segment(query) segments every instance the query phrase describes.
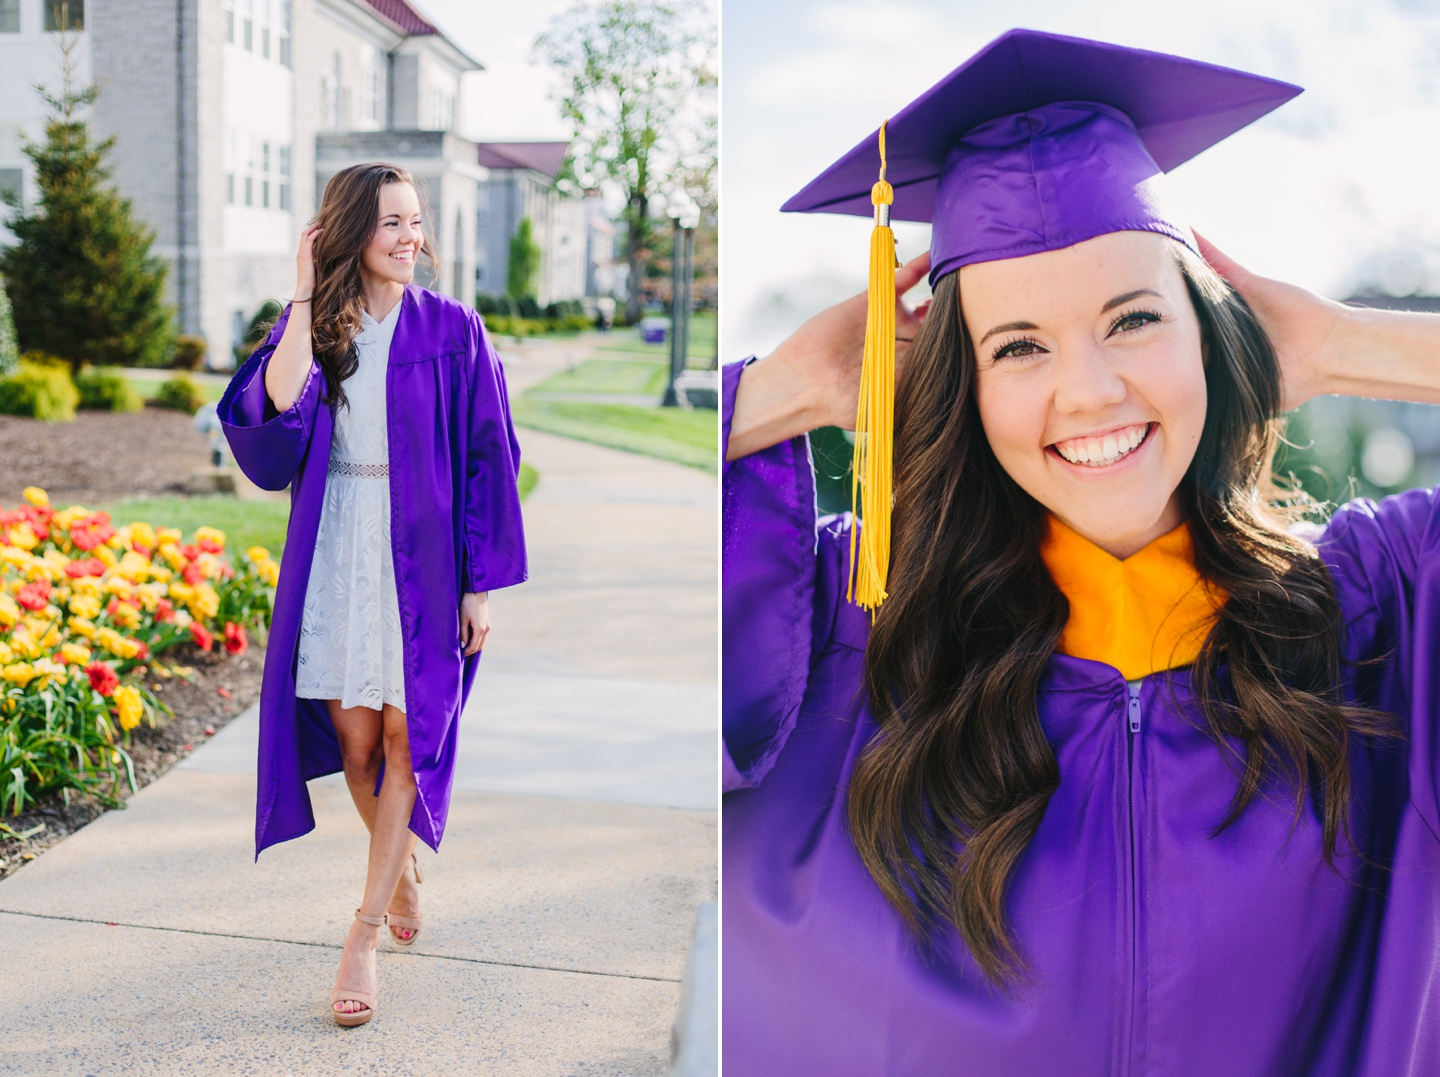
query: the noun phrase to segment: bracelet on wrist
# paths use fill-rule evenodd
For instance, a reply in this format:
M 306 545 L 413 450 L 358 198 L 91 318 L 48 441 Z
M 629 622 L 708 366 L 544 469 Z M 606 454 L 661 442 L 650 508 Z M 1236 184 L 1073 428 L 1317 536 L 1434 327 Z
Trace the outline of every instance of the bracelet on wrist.
M 307 303 L 313 301 L 313 294 L 311 297 L 307 297 L 303 299 L 292 299 L 291 302 L 292 305 L 296 303 Z

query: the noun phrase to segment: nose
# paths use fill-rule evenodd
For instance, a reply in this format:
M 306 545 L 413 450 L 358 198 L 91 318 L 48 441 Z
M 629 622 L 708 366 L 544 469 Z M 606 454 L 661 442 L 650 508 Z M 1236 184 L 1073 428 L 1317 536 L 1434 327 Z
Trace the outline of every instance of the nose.
M 1056 410 L 1062 414 L 1071 415 L 1097 414 L 1124 401 L 1128 393 L 1128 385 L 1107 358 L 1102 348 L 1091 341 L 1063 348 L 1056 362 L 1050 365 L 1055 377 L 1052 396 Z

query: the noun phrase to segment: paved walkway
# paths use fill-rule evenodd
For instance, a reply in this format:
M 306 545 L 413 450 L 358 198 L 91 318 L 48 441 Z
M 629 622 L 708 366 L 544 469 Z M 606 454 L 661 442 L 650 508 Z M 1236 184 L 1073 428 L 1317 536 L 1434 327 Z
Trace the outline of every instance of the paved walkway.
M 525 508 L 532 580 L 492 598 L 494 632 L 463 720 L 450 820 L 440 856 L 424 851 L 426 928 L 413 953 L 380 946 L 380 1012 L 360 1030 L 340 1030 L 328 1016 L 328 995 L 348 921 L 363 884 L 364 830 L 338 777 L 311 782 L 318 831 L 252 859 L 256 716 L 244 714 L 177 768 L 0 884 L 0 960 L 10 1004 L 0 1074 L 350 1074 L 663 1075 L 698 903 L 714 900 L 716 887 L 716 480 L 701 471 L 522 430 L 522 451 L 542 477 Z M 555 357 L 534 348 L 512 363 L 512 389 L 534 382 Z

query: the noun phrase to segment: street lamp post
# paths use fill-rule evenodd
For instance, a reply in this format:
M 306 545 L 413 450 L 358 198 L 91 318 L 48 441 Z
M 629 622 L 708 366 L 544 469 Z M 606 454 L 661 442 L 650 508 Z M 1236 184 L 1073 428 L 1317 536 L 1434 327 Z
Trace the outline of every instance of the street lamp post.
M 666 210 L 673 222 L 672 245 L 672 314 L 670 372 L 662 406 L 672 407 L 685 406 L 676 387 L 676 381 L 684 372 L 688 355 L 689 329 L 693 267 L 694 231 L 699 221 L 699 208 L 683 190 L 670 197 Z

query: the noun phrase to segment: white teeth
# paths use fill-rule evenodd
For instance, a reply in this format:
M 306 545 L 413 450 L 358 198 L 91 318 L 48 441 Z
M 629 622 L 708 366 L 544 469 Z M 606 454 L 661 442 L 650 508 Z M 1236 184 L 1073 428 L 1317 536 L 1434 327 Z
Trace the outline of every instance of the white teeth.
M 1099 467 L 1113 463 L 1138 447 L 1145 439 L 1148 429 L 1147 423 L 1106 437 L 1102 440 L 1093 439 L 1077 440 L 1066 446 L 1055 445 L 1057 452 L 1069 462 Z

